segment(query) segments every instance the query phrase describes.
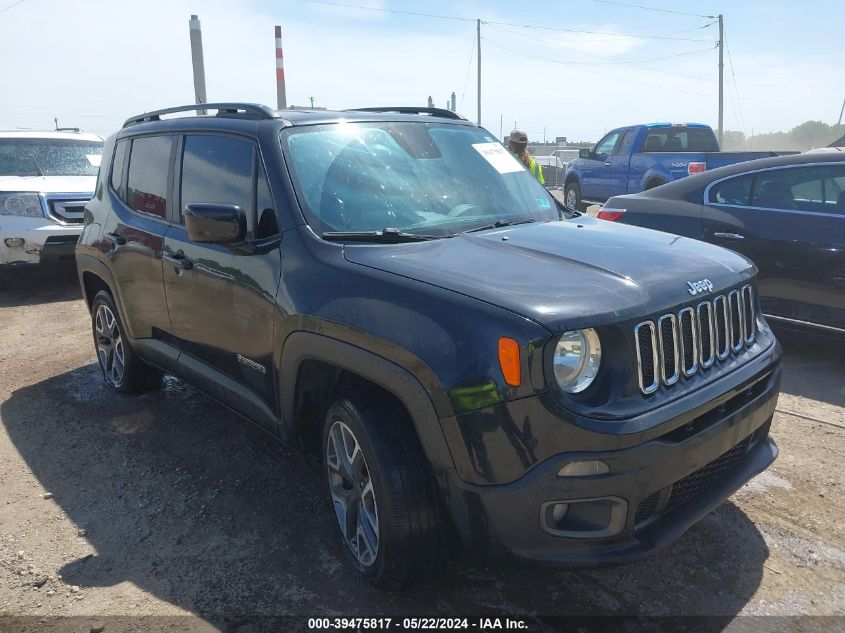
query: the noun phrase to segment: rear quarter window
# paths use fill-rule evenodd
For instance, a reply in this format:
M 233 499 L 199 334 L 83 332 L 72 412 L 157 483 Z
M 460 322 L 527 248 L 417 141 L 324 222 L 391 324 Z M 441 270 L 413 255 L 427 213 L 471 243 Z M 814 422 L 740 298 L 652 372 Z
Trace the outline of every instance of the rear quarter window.
M 720 204 L 744 206 L 748 205 L 750 198 L 753 180 L 753 175 L 749 174 L 728 179 L 713 185 L 710 189 L 708 198 L 708 202 L 712 204 Z
M 125 157 L 129 142 L 125 140 L 121 140 L 116 144 L 113 156 L 110 178 L 111 185 L 114 191 L 121 193 L 122 189 Z

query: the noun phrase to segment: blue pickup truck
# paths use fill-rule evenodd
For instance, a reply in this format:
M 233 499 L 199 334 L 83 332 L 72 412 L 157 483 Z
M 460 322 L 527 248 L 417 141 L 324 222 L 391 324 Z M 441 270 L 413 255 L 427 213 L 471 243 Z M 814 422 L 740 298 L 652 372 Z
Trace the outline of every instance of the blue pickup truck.
M 753 159 L 779 155 L 774 152 L 721 152 L 713 129 L 706 125 L 694 123 L 653 123 L 614 129 L 603 137 L 594 148 L 580 149 L 579 157 L 568 164 L 564 179 L 565 201 L 570 208 L 579 209 L 584 202 L 604 202 L 610 197 L 627 193 L 637 193 L 681 178 L 691 174 Z

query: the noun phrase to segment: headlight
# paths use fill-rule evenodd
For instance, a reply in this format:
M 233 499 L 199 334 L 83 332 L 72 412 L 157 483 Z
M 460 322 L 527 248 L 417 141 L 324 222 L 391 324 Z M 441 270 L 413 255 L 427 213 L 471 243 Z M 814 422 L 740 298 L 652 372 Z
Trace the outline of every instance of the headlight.
M 0 215 L 6 215 L 26 217 L 44 217 L 39 197 L 36 193 L 0 193 Z
M 583 391 L 592 384 L 599 370 L 601 358 L 601 345 L 597 333 L 592 328 L 564 333 L 559 339 L 554 352 L 553 367 L 556 380 L 561 389 L 569 393 L 578 393 Z

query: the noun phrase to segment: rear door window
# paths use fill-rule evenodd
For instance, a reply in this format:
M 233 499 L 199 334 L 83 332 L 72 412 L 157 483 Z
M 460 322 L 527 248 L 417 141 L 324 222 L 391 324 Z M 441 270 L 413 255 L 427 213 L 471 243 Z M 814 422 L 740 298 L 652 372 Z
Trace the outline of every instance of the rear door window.
M 127 180 L 126 201 L 130 207 L 136 211 L 164 219 L 167 215 L 168 181 L 171 155 L 175 140 L 174 136 L 151 136 L 135 138 L 132 142 Z
M 616 154 L 626 155 L 631 152 L 631 147 L 636 136 L 636 130 L 630 129 L 625 131 L 621 140 L 616 150 Z

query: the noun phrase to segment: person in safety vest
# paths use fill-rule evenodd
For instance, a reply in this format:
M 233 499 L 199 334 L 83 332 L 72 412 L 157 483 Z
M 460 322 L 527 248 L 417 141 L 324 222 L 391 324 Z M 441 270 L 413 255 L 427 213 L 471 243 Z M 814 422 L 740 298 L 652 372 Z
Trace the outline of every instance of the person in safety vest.
M 520 160 L 524 163 L 529 170 L 541 184 L 545 184 L 543 173 L 541 167 L 527 151 L 528 137 L 524 130 L 514 129 L 510 134 L 508 140 L 508 146 L 511 152 Z

